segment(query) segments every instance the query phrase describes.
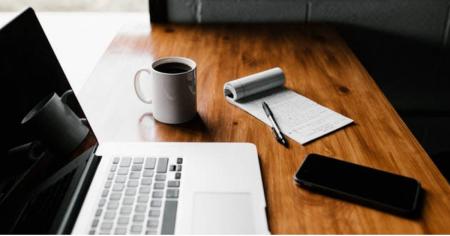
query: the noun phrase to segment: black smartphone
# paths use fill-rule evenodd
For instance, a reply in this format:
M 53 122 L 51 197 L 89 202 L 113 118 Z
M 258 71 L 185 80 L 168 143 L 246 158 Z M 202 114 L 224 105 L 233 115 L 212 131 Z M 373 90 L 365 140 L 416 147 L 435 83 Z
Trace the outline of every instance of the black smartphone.
M 359 165 L 316 154 L 309 154 L 300 167 L 294 177 L 295 182 L 301 186 L 312 190 L 321 193 L 367 206 L 392 213 L 410 217 L 415 217 L 418 215 L 422 189 L 419 182 L 414 179 Z

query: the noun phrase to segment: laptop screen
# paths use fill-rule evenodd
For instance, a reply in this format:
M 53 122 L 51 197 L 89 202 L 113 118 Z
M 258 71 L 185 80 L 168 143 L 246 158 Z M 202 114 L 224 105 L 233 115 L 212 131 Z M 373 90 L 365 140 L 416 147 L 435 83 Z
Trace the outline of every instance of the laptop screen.
M 53 175 L 75 160 L 88 149 L 96 146 L 97 141 L 76 98 L 43 30 L 33 10 L 28 8 L 10 22 L 0 29 L 0 71 L 3 117 L 3 136 L 2 155 L 0 161 L 0 212 L 2 224 L 0 228 L 0 233 L 15 232 L 11 227 L 23 224 L 23 219 L 14 218 L 19 216 L 23 218 L 24 213 L 37 198 L 43 198 L 39 194 L 43 187 L 49 179 L 57 183 Z M 41 229 L 29 233 L 45 233 L 44 224 L 37 224 Z M 50 203 L 55 204 L 65 196 L 60 196 L 61 199 L 50 200 Z M 23 206 L 23 209 L 12 209 L 14 205 Z M 33 222 L 33 215 L 28 215 L 28 221 Z M 51 220 L 52 216 L 44 216 Z M 64 192 L 64 188 L 57 191 Z M 25 224 L 23 228 L 30 227 Z

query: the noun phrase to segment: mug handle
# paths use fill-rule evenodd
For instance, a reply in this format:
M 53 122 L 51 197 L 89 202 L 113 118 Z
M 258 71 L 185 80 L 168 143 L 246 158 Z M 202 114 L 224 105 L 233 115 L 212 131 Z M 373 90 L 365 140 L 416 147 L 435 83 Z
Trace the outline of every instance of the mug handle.
M 74 94 L 73 90 L 68 90 L 61 95 L 61 100 L 64 104 L 69 105 L 68 102 L 69 96 L 75 95 Z
M 147 69 L 141 69 L 137 71 L 134 77 L 134 84 L 135 92 L 138 98 L 143 102 L 148 104 L 152 104 L 152 100 L 150 99 L 145 99 L 143 95 L 141 87 L 139 82 L 141 73 L 144 72 L 149 73 L 147 74 L 151 75 L 151 72 Z
M 82 111 L 82 109 L 76 99 L 76 97 L 74 91 L 70 89 L 63 93 L 60 98 L 61 102 L 65 104 L 79 117 L 83 116 Z
M 77 117 L 81 116 L 74 111 L 75 108 L 71 107 L 70 100 L 69 102 L 70 96 L 73 96 L 73 98 L 76 98 L 73 90 L 67 90 L 67 91 L 63 93 L 61 97 L 61 101 L 69 107 L 75 114 Z M 86 126 L 87 127 L 89 127 L 89 123 L 88 123 L 86 118 L 79 118 L 82 124 Z

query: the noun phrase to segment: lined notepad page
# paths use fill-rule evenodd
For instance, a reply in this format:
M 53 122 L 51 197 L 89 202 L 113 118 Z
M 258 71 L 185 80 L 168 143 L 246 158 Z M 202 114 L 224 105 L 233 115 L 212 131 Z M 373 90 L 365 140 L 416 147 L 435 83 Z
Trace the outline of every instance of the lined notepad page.
M 228 101 L 249 113 L 270 126 L 270 123 L 262 107 L 263 100 L 269 105 L 278 124 L 283 133 L 301 144 L 304 144 L 327 134 L 345 126 L 353 122 L 353 120 L 323 106 L 293 91 L 283 87 L 279 87 L 241 100 L 234 100 L 227 98 Z

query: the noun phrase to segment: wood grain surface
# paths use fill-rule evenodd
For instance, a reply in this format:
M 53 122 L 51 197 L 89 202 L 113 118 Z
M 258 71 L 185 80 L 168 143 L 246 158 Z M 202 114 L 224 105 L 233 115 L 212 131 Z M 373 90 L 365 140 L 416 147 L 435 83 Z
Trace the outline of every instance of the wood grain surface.
M 450 187 L 431 160 L 362 65 L 339 35 L 331 27 L 320 25 L 153 25 L 132 25 L 124 27 L 112 42 L 79 95 L 80 101 L 100 141 L 166 141 L 211 142 L 250 142 L 256 144 L 262 169 L 271 233 L 450 233 Z M 223 84 L 228 81 L 276 66 L 281 67 L 285 71 L 287 87 L 354 120 L 354 124 L 303 146 L 290 139 L 289 150 L 277 143 L 268 127 L 242 110 L 226 102 L 223 93 Z M 293 175 L 308 153 L 317 153 L 411 177 L 420 181 L 426 193 L 422 215 L 417 219 L 408 219 L 316 194 L 297 187 L 293 181 Z M 151 116 L 151 106 L 141 103 L 134 94 L 132 79 L 136 70 L 149 67 L 152 60 L 164 56 L 183 56 L 191 58 L 197 62 L 198 68 L 197 93 L 198 117 L 192 121 L 182 125 L 168 125 L 157 122 Z

